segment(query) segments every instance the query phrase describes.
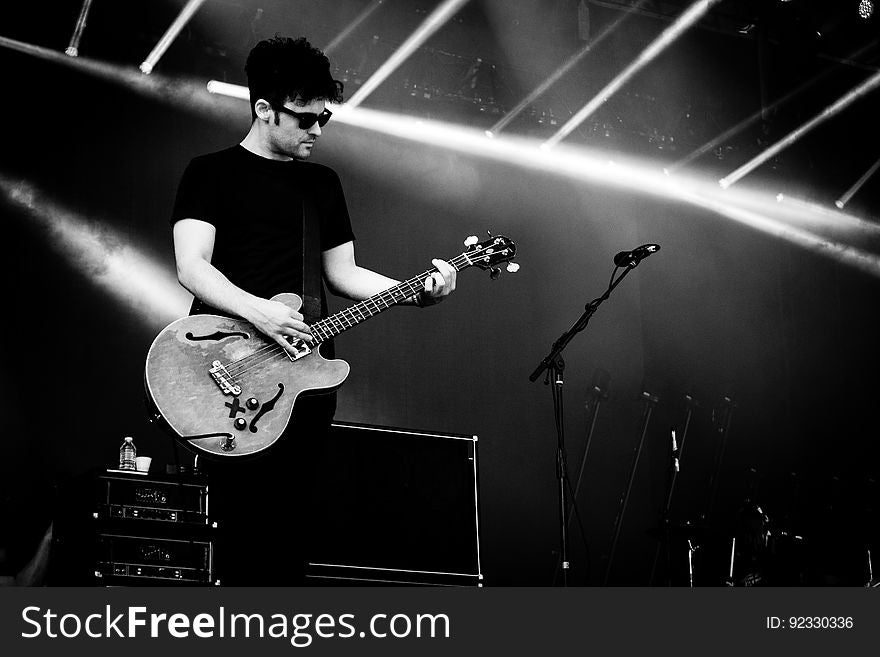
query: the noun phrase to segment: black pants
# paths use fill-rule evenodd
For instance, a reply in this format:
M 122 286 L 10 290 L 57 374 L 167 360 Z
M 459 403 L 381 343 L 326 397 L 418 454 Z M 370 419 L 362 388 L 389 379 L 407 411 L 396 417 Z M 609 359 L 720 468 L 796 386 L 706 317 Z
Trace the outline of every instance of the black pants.
M 316 460 L 335 410 L 335 394 L 300 398 L 296 405 L 290 426 L 275 444 L 257 457 L 244 461 L 237 459 L 213 460 L 203 465 L 208 476 L 210 516 L 220 524 L 215 552 L 216 571 L 222 585 L 239 586 L 296 586 L 304 583 L 304 564 L 308 556 L 312 505 L 310 501 L 321 466 Z

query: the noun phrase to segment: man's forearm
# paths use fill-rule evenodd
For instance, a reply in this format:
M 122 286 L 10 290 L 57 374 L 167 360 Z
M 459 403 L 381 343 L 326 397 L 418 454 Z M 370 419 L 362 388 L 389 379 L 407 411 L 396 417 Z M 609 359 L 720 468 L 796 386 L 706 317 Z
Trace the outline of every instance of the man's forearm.
M 388 289 L 398 284 L 400 281 L 359 266 L 355 266 L 350 274 L 335 281 L 327 281 L 332 292 L 336 295 L 356 301 L 362 301 Z
M 309 327 L 303 321 L 303 316 L 282 302 L 261 298 L 247 292 L 231 283 L 223 274 L 204 259 L 195 259 L 184 262 L 178 269 L 178 277 L 182 285 L 204 302 L 220 310 L 245 319 L 285 349 L 290 349 L 290 337 L 309 341 L 313 340 Z
M 178 280 L 186 289 L 203 302 L 220 310 L 251 321 L 256 297 L 231 283 L 221 272 L 208 261 L 201 259 L 197 259 L 187 263 L 183 268 L 178 268 Z
M 400 281 L 356 265 L 347 276 L 338 277 L 336 281 L 327 281 L 332 292 L 337 295 L 357 301 L 361 301 L 380 293 L 400 283 Z M 401 302 L 401 305 L 413 305 L 421 307 L 439 302 L 449 292 L 437 289 L 434 293 L 435 285 L 431 285 L 431 289 L 424 288 L 418 293 Z M 434 261 L 436 266 L 441 261 Z M 433 282 L 428 278 L 428 283 Z M 440 276 L 436 272 L 434 276 Z M 452 271 L 447 264 L 446 267 Z

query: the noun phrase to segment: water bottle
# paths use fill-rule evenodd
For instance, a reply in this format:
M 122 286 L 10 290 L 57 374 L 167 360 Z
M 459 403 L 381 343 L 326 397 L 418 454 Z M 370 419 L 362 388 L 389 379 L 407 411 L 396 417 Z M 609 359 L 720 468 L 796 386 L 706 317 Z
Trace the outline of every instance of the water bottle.
M 125 438 L 120 448 L 119 469 L 122 470 L 136 470 L 136 448 L 131 437 L 125 437 Z

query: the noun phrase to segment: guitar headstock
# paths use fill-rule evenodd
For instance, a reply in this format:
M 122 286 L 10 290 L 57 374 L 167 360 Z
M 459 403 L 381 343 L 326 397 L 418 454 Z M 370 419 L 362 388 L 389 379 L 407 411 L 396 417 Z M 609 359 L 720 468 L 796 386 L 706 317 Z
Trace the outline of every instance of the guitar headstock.
M 477 236 L 469 236 L 464 243 L 468 248 L 463 255 L 469 263 L 482 269 L 490 271 L 490 276 L 494 279 L 500 275 L 499 264 L 508 263 L 506 268 L 508 272 L 515 273 L 519 268 L 518 264 L 511 262 L 516 253 L 515 243 L 507 237 L 502 235 L 490 235 L 489 239 L 479 242 Z

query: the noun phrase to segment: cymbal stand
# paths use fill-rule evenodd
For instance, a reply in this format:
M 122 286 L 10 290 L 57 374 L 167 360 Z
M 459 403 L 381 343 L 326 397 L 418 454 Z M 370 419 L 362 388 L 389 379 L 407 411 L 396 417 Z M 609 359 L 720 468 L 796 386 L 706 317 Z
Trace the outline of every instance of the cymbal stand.
M 659 401 L 659 397 L 643 390 L 641 397 L 645 404 L 641 422 L 640 439 L 634 451 L 633 459 L 631 464 L 628 484 L 621 499 L 617 516 L 615 520 L 615 528 L 603 585 L 607 585 L 609 580 L 620 532 L 623 522 L 640 457 L 643 447 L 653 409 Z
M 703 519 L 708 522 L 711 518 L 718 489 L 721 468 L 723 463 L 733 413 L 733 409 L 737 406 L 730 397 L 724 396 L 720 403 L 720 408 L 718 412 L 720 416 L 715 422 L 716 431 L 720 437 L 720 444 L 715 462 L 711 479 L 710 488 L 707 505 L 705 510 Z
M 607 401 L 608 397 L 607 385 L 609 377 L 605 371 L 603 376 L 597 371 L 597 377 L 604 380 L 595 382 L 588 394 L 588 400 L 586 404 L 587 409 L 591 411 L 590 423 L 587 431 L 584 450 L 573 495 L 573 502 L 576 502 L 583 476 L 600 407 L 603 401 Z M 574 503 L 569 511 L 568 520 L 570 523 L 574 508 Z
M 862 484 L 862 496 L 863 502 L 861 515 L 863 519 L 861 526 L 861 531 L 866 557 L 866 572 L 867 578 L 865 586 L 869 588 L 878 586 L 878 581 L 874 579 L 872 556 L 872 549 L 876 540 L 877 515 L 875 511 L 875 503 L 877 499 L 876 479 L 868 476 Z
M 688 565 L 689 587 L 694 589 L 694 575 L 693 556 L 701 546 L 695 544 L 691 538 L 687 538 L 688 548 Z
M 736 536 L 732 536 L 731 547 L 728 578 L 725 585 L 732 587 L 736 585 L 736 581 L 734 577 L 735 555 L 736 551 Z
M 653 561 L 649 583 L 653 584 L 661 550 L 665 550 L 667 571 L 667 586 L 671 586 L 670 557 L 670 521 L 670 512 L 681 462 L 683 458 L 684 448 L 694 409 L 697 404 L 694 398 L 687 393 L 684 397 L 686 408 L 685 418 L 679 442 L 675 429 L 671 429 L 671 439 L 672 443 L 670 476 L 664 508 L 661 513 L 661 531 L 662 541 L 658 542 Z

